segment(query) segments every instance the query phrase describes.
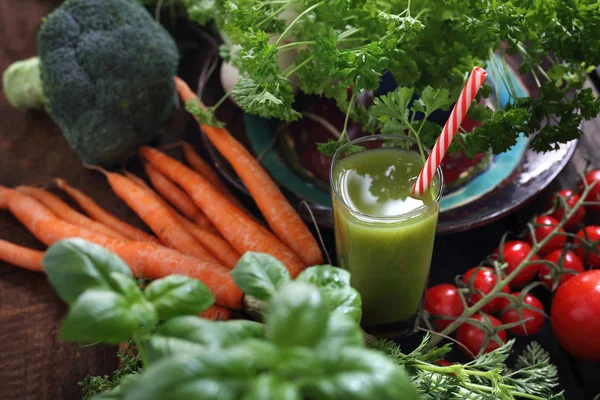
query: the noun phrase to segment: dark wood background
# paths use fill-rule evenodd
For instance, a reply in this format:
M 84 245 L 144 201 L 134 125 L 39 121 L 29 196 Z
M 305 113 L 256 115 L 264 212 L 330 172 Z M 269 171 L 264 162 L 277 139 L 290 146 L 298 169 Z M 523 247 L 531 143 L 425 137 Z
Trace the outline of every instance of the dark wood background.
M 86 376 L 110 373 L 116 366 L 115 347 L 95 346 L 83 348 L 57 340 L 57 331 L 66 309 L 50 287 L 43 275 L 25 271 L 0 263 L 0 399 L 80 399 L 82 394 L 77 384 Z M 51 186 L 52 178 L 60 176 L 92 195 L 99 203 L 119 216 L 141 227 L 140 221 L 123 203 L 114 196 L 101 176 L 84 168 L 63 139 L 59 130 L 44 112 L 13 110 L 0 94 L 0 184 L 8 187 L 22 184 Z M 508 229 L 516 229 L 537 210 L 548 192 L 561 188 L 575 188 L 578 176 L 587 159 L 600 168 L 597 156 L 600 149 L 600 117 L 584 125 L 585 134 L 572 160 L 551 187 L 519 212 L 482 228 L 437 239 L 431 277 L 431 284 L 452 280 L 453 276 L 476 264 L 494 249 L 502 233 Z M 60 0 L 0 0 L 0 70 L 4 70 L 12 62 L 35 55 L 35 38 L 42 17 L 59 4 Z M 587 363 L 583 363 L 568 356 L 556 343 L 548 322 L 537 338 L 551 353 L 553 362 L 559 366 L 562 387 L 566 389 L 568 399 L 586 399 L 600 393 L 600 366 Z M 42 245 L 7 212 L 0 212 L 0 238 L 42 250 Z M 185 135 L 188 121 L 181 112 L 176 112 L 171 138 Z M 194 143 L 199 144 L 198 136 L 188 138 Z

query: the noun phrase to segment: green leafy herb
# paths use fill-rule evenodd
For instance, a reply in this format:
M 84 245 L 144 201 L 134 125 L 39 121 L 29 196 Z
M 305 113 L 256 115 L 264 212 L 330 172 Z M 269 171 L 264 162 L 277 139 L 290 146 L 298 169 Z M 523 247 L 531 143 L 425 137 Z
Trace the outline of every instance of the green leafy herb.
M 233 279 L 237 286 L 241 288 L 244 293 L 260 300 L 268 300 L 277 292 L 279 287 L 291 279 L 286 268 L 282 263 L 272 256 L 262 253 L 246 252 L 240 259 L 232 273 Z
M 233 92 L 236 102 L 247 112 L 288 122 L 300 117 L 294 107 L 293 80 L 304 93 L 321 95 L 334 100 L 346 115 L 364 124 L 367 132 L 411 134 L 430 148 L 442 129 L 427 119 L 434 111 L 447 110 L 458 97 L 468 74 L 474 66 L 483 66 L 494 78 L 496 87 L 503 85 L 508 90 L 511 104 L 506 110 L 487 108 L 468 114 L 484 124 L 471 132 L 458 134 L 450 151 L 462 150 L 469 156 L 490 150 L 498 154 L 512 148 L 520 132 L 533 137 L 531 145 L 535 151 L 548 151 L 581 135 L 580 122 L 600 113 L 599 101 L 587 90 L 581 90 L 588 72 L 600 64 L 600 57 L 596 50 L 600 44 L 600 11 L 596 0 L 582 0 L 577 2 L 504 0 L 484 4 L 478 0 L 455 0 L 407 2 L 373 0 L 347 1 L 232 0 L 225 2 L 209 0 L 185 0 L 189 19 L 205 25 L 212 16 L 228 47 L 239 46 L 240 54 L 232 59 L 242 75 Z M 391 72 L 400 89 L 393 94 L 383 95 L 370 110 L 352 103 L 361 90 L 377 89 L 385 72 Z M 507 55 L 517 54 L 521 60 L 518 71 L 532 78 L 539 90 L 539 96 L 519 98 L 506 60 Z M 330 156 L 348 139 L 344 130 L 339 140 L 319 143 L 318 149 Z M 282 53 L 296 51 L 295 63 L 283 71 L 278 64 Z M 490 98 L 492 88 L 485 84 L 477 98 Z M 484 65 L 495 53 L 500 55 L 501 61 Z

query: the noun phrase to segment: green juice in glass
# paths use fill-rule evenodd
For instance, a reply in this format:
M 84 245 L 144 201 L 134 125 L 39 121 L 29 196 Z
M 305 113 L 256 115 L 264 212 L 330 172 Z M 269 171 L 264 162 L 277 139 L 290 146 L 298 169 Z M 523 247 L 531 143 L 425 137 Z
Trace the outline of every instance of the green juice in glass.
M 351 273 L 351 284 L 361 294 L 363 307 L 362 325 L 367 326 L 382 326 L 409 320 L 418 311 L 427 282 L 432 254 L 438 215 L 441 180 L 436 176 L 426 193 L 418 197 L 410 196 L 411 189 L 424 164 L 419 153 L 408 149 L 406 143 L 398 148 L 387 146 L 371 148 L 334 160 L 332 167 L 333 202 L 338 265 Z M 391 138 L 391 142 L 400 138 Z

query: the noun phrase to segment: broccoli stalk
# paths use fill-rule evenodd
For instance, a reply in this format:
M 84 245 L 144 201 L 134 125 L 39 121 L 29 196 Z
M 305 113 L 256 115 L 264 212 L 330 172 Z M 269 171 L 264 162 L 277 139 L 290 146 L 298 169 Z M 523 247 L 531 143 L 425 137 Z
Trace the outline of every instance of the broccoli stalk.
M 89 164 L 108 166 L 118 164 L 134 153 L 139 146 L 156 140 L 170 121 L 174 105 L 174 81 L 179 59 L 177 45 L 167 31 L 153 19 L 149 12 L 135 0 L 67 0 L 46 18 L 38 34 L 38 57 L 18 62 L 10 66 L 3 75 L 4 91 L 9 102 L 16 108 L 38 107 L 43 103 L 44 108 L 62 130 L 63 134 L 82 161 Z

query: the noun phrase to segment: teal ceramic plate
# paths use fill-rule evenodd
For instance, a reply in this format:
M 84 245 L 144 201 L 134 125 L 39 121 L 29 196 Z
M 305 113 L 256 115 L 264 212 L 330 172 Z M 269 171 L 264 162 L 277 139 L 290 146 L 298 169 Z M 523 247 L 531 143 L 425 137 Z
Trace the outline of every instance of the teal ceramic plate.
M 438 224 L 438 233 L 449 233 L 465 230 L 488 223 L 503 216 L 517 208 L 548 185 L 567 163 L 575 148 L 576 140 L 550 153 L 538 154 L 528 150 L 528 139 L 522 135 L 509 151 L 493 157 L 489 166 L 476 177 L 460 188 L 444 195 L 441 201 L 441 211 Z M 246 136 L 254 153 L 307 221 L 314 217 L 321 227 L 332 227 L 331 199 L 329 191 L 317 185 L 311 180 L 291 168 L 278 147 L 274 145 L 274 136 L 275 126 L 273 122 L 253 115 L 245 114 Z M 500 80 L 496 81 L 494 74 L 490 72 L 487 79 L 495 89 L 492 102 L 504 108 L 509 101 L 509 96 L 504 82 Z M 511 81 L 519 96 L 527 96 L 529 92 L 513 70 Z M 226 170 L 220 169 L 229 180 L 240 188 L 240 183 Z M 497 63 L 501 61 L 497 58 L 491 61 Z

